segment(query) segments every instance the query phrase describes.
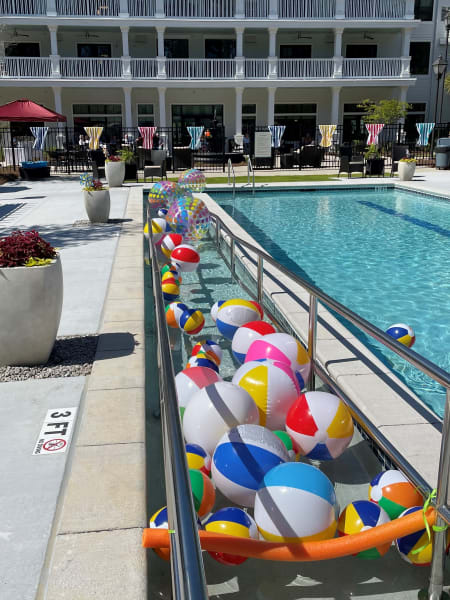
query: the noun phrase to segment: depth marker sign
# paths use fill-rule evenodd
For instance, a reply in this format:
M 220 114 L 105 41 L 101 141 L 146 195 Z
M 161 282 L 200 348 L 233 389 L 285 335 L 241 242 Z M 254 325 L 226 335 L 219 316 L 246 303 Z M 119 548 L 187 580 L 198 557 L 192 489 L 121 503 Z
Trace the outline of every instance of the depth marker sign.
M 67 450 L 70 440 L 73 426 L 77 411 L 76 407 L 70 408 L 58 408 L 48 410 L 32 455 L 54 454 L 63 453 Z

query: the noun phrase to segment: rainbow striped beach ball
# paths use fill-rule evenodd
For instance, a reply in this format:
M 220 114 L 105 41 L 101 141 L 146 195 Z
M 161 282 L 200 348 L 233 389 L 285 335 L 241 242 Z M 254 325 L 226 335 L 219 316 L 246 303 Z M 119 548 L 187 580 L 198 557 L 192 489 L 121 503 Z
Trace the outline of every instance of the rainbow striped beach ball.
M 336 530 L 336 498 L 334 488 L 330 480 L 318 468 L 304 463 L 290 462 L 276 467 L 269 471 L 260 482 L 259 488 L 256 494 L 254 516 L 259 531 L 266 540 L 274 542 L 296 543 L 308 541 L 317 541 L 333 538 Z
M 189 308 L 183 312 L 179 320 L 179 326 L 185 333 L 189 335 L 193 335 L 199 333 L 203 329 L 205 322 L 204 315 L 200 310 L 196 309 L 189 309 Z
M 200 340 L 193 348 L 191 354 L 192 356 L 196 356 L 199 353 L 204 353 L 208 359 L 213 361 L 218 365 L 220 365 L 222 358 L 222 350 L 220 346 L 216 342 L 212 340 Z
M 206 531 L 214 532 L 249 539 L 259 539 L 259 533 L 255 522 L 251 516 L 242 509 L 235 507 L 227 507 L 219 510 L 212 514 L 207 521 L 204 527 Z M 209 552 L 210 555 L 221 564 L 230 565 L 237 565 L 242 564 L 248 558 L 226 553 L 216 552 Z
M 273 433 L 282 441 L 286 448 L 288 452 L 289 458 L 291 462 L 296 462 L 298 459 L 298 455 L 294 448 L 293 441 L 290 435 L 286 431 L 280 430 L 275 430 Z
M 265 336 L 272 333 L 276 333 L 275 327 L 265 321 L 257 320 L 245 324 L 237 329 L 232 339 L 232 349 L 233 355 L 239 363 L 243 364 L 248 350 L 252 342 Z
M 215 501 L 215 489 L 211 479 L 202 472 L 202 471 L 194 469 L 189 469 L 189 475 L 194 502 L 194 508 L 198 515 L 202 518 L 212 511 Z
M 216 325 L 221 334 L 228 339 L 232 340 L 234 335 L 239 327 L 251 321 L 261 320 L 261 316 L 260 312 L 254 302 L 239 298 L 235 298 L 225 302 L 220 306 L 217 314 Z
M 178 285 L 175 279 L 171 278 L 163 282 L 161 287 L 162 289 L 164 300 L 167 302 L 171 302 L 176 301 L 180 294 L 180 290 Z
M 216 302 L 215 302 L 211 309 L 210 314 L 213 321 L 216 322 L 217 318 L 217 315 L 220 308 L 225 302 L 225 300 L 220 300 Z
M 386 333 L 402 344 L 410 348 L 414 345 L 416 339 L 414 331 L 411 326 L 401 323 L 390 325 L 390 327 L 386 330 Z
M 170 226 L 165 219 L 161 218 L 153 218 L 151 221 L 153 241 L 154 241 L 155 245 L 159 245 L 165 235 L 171 232 Z
M 206 367 L 191 367 L 180 372 L 175 376 L 175 381 L 177 392 L 178 404 L 183 415 L 185 408 L 193 395 L 197 392 L 205 387 L 223 380 L 216 372 L 216 371 Z
M 164 236 L 160 244 L 162 253 L 168 258 L 170 258 L 173 250 L 177 247 L 182 244 L 183 239 L 180 234 L 173 233 L 169 233 Z
M 366 500 L 361 500 L 350 503 L 342 512 L 338 521 L 338 530 L 339 536 L 349 535 L 365 531 L 372 528 L 390 521 L 388 514 L 380 507 Z M 363 551 L 356 554 L 359 558 L 368 559 L 375 559 L 387 553 L 391 545 L 391 541 L 380 546 Z
M 423 499 L 421 495 L 409 480 L 398 470 L 388 470 L 378 474 L 371 482 L 369 488 L 369 500 L 379 505 L 384 509 L 391 519 L 395 519 L 406 509 L 414 506 L 423 504 Z
M 185 448 L 186 450 L 187 461 L 189 469 L 199 470 L 203 473 L 209 477 L 211 472 L 211 457 L 202 447 L 197 444 L 186 444 Z
M 198 367 L 204 367 L 213 370 L 217 373 L 219 373 L 219 367 L 216 362 L 211 359 L 204 353 L 198 353 L 198 354 L 190 358 L 187 363 L 185 368 L 188 369 Z
M 188 308 L 186 305 L 178 301 L 170 303 L 165 309 L 166 313 L 166 321 L 168 326 L 175 329 L 179 327 L 179 321 L 182 315 Z
M 175 266 L 178 271 L 185 272 L 192 272 L 196 270 L 200 262 L 200 256 L 198 252 L 191 245 L 185 244 L 180 244 L 173 250 L 170 256 L 172 264 Z
M 164 506 L 152 515 L 149 521 L 149 527 L 153 529 L 169 529 L 167 506 Z M 165 560 L 170 560 L 170 548 L 162 548 L 160 549 L 154 549 L 155 553 L 159 556 Z M 200 519 L 197 516 L 197 525 L 199 530 L 203 529 Z

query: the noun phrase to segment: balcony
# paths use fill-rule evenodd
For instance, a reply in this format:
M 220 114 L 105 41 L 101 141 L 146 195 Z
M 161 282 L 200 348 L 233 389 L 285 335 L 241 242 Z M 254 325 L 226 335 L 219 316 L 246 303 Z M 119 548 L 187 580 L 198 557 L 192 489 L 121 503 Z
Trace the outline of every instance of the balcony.
M 110 17 L 122 17 L 182 19 L 224 19 L 317 20 L 349 19 L 354 20 L 393 20 L 414 19 L 414 0 L 0 0 L 0 16 L 32 16 L 47 15 L 51 16 Z
M 253 59 L 247 58 L 225 59 L 190 59 L 122 58 L 32 57 L 5 57 L 0 60 L 0 79 L 48 79 L 91 80 L 95 81 L 120 79 L 145 80 L 160 79 L 185 81 L 194 80 L 285 80 L 386 79 L 409 78 L 409 58 L 392 58 L 358 59 L 336 58 L 314 59 Z

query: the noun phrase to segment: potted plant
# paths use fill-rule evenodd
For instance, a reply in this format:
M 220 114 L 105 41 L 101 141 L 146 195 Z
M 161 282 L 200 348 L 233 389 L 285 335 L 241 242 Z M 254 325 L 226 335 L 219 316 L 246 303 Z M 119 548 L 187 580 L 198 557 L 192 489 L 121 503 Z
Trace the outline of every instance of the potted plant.
M 415 172 L 416 166 L 416 160 L 413 158 L 403 158 L 399 160 L 398 169 L 399 179 L 403 181 L 408 181 L 412 180 Z
M 31 365 L 42 364 L 47 362 L 54 344 L 60 321 L 63 297 L 63 280 L 60 258 L 56 250 L 50 244 L 40 237 L 37 231 L 32 230 L 28 232 L 16 231 L 0 241 L 0 365 Z
M 118 152 L 118 154 L 123 162 L 125 163 L 125 173 L 124 180 L 134 179 L 138 180 L 137 179 L 137 171 L 136 156 L 134 152 L 129 148 L 125 147 Z
M 123 183 L 125 176 L 125 163 L 120 156 L 112 155 L 106 159 L 105 164 L 105 176 L 107 180 L 109 187 L 120 187 Z
M 90 174 L 83 174 L 80 178 L 81 183 L 83 186 L 83 191 L 85 208 L 89 219 L 92 222 L 108 222 L 110 209 L 110 197 L 109 190 L 103 187 L 103 184 L 98 180 L 94 180 Z
M 366 174 L 371 176 L 375 175 L 380 176 L 384 176 L 384 171 L 385 163 L 384 158 L 381 157 L 381 154 L 376 144 L 371 144 L 367 149 L 364 155 L 366 162 Z

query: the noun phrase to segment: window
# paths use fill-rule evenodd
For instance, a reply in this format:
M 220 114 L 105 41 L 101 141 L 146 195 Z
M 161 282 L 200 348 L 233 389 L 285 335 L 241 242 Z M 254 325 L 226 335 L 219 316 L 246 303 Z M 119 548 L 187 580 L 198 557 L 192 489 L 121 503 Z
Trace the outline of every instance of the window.
M 431 21 L 433 18 L 433 10 L 434 0 L 415 0 L 415 6 L 414 10 L 415 18 L 424 21 Z
M 416 127 L 416 123 L 424 122 L 425 120 L 426 103 L 411 103 L 410 106 L 411 106 L 405 119 L 404 130 L 406 133 L 406 143 L 414 143 L 418 137 L 418 131 Z
M 121 115 L 122 110 L 120 104 L 73 104 L 73 114 L 100 115 L 106 115 L 104 114 L 113 115 Z
M 39 43 L 20 42 L 8 44 L 5 48 L 5 56 L 12 57 L 40 57 L 40 48 Z
M 236 43 L 234 39 L 205 39 L 205 58 L 235 58 L 236 54 Z
M 188 39 L 164 39 L 164 53 L 165 57 L 170 58 L 189 58 L 189 43 Z
M 95 58 L 107 58 L 111 57 L 111 44 L 82 43 L 78 43 L 77 46 L 77 53 L 78 57 Z
M 121 136 L 122 120 L 122 108 L 120 104 L 73 104 L 73 112 L 75 133 L 79 135 L 80 133 L 84 134 L 84 127 L 89 126 L 102 126 L 105 130 L 102 134 L 102 141 L 109 142 L 112 138 Z
M 289 45 L 280 45 L 280 58 L 286 59 L 311 58 L 311 45 L 297 44 L 291 44 Z
M 428 74 L 429 69 L 430 49 L 430 42 L 410 42 L 410 57 L 411 55 L 410 71 L 412 75 L 424 75 Z
M 364 109 L 360 108 L 357 104 L 344 104 L 343 127 L 343 143 L 350 143 L 354 141 L 362 141 L 366 139 L 367 135 L 367 131 L 365 127 L 363 117 Z
M 316 128 L 316 104 L 275 104 L 274 125 L 284 125 L 286 128 L 283 137 L 284 142 L 293 142 L 301 144 L 307 144 L 314 140 Z
M 256 121 L 256 104 L 242 104 L 242 133 L 249 133 L 255 131 Z
M 172 105 L 172 117 L 173 125 L 183 128 L 190 126 L 204 126 L 205 129 L 223 125 L 223 105 L 198 105 Z
M 154 126 L 154 104 L 137 104 L 138 112 L 138 126 Z
M 346 58 L 377 58 L 377 44 L 347 44 L 346 49 Z

